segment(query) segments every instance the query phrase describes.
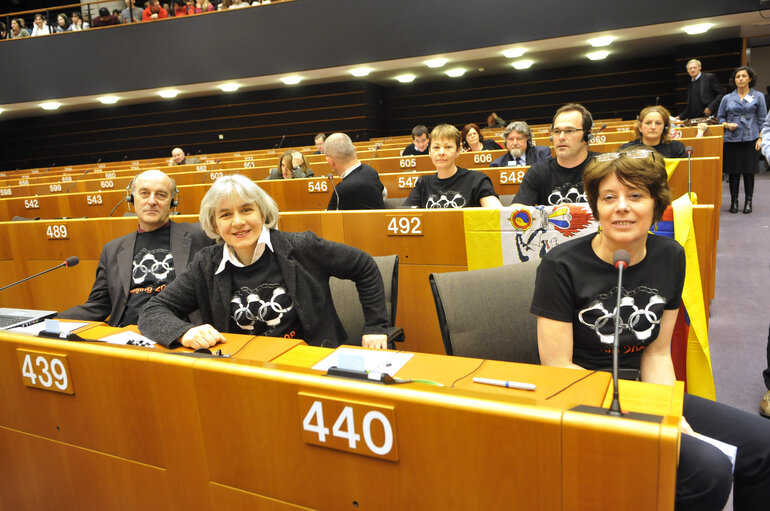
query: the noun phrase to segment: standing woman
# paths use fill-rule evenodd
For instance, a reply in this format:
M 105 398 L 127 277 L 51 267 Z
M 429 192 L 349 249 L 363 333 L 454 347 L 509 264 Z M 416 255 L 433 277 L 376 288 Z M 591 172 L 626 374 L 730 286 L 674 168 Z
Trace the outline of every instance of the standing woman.
M 635 125 L 635 131 L 638 138 L 623 145 L 619 149 L 624 149 L 634 147 L 646 147 L 654 149 L 666 158 L 681 158 L 686 157 L 685 146 L 679 141 L 671 139 L 669 131 L 670 127 L 670 113 L 665 107 L 658 105 L 645 107 L 639 115 L 638 120 Z
M 546 254 L 538 269 L 531 312 L 537 316 L 537 332 L 540 357 L 542 365 L 599 370 L 611 368 L 614 322 L 611 318 L 617 302 L 617 273 L 613 265 L 614 253 L 622 248 L 630 255 L 628 268 L 624 272 L 619 331 L 619 364 L 621 369 L 639 370 L 642 381 L 662 385 L 674 385 L 675 377 L 671 355 L 671 340 L 681 300 L 686 264 L 684 250 L 675 240 L 649 233 L 652 224 L 660 220 L 671 199 L 664 162 L 651 149 L 637 149 L 599 155 L 586 167 L 583 178 L 588 203 L 601 228 L 600 232 L 560 244 Z M 735 511 L 767 509 L 770 498 L 770 422 L 753 414 L 685 393 L 675 497 L 675 510 L 722 511 L 734 483 L 734 507 Z M 734 471 L 730 461 L 720 450 L 692 435 L 693 431 L 737 446 Z
M 495 141 L 488 139 L 485 140 L 478 125 L 474 123 L 470 123 L 465 125 L 461 133 L 462 147 L 462 151 L 485 151 L 502 149 Z
M 760 149 L 761 139 L 760 133 L 767 111 L 764 95 L 751 88 L 757 76 L 749 66 L 741 66 L 734 71 L 730 82 L 735 85 L 735 90 L 723 97 L 717 115 L 724 129 L 723 171 L 729 175 L 729 185 L 731 197 L 730 213 L 737 213 L 739 208 L 739 194 L 740 176 L 743 175 L 745 198 L 743 213 L 749 215 L 752 211 L 752 201 L 754 186 L 754 174 L 758 173 L 758 160 L 757 153 Z

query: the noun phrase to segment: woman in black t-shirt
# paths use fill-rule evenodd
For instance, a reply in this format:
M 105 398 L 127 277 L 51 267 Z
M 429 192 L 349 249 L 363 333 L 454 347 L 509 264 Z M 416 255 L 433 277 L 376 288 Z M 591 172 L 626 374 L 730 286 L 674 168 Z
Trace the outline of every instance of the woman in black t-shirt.
M 587 200 L 601 227 L 600 233 L 558 245 L 545 256 L 538 271 L 531 311 L 538 316 L 538 340 L 541 362 L 545 365 L 591 369 L 609 369 L 611 365 L 615 307 L 617 302 L 617 273 L 613 267 L 613 256 L 620 248 L 630 255 L 624 277 L 620 309 L 619 359 L 621 368 L 640 369 L 642 381 L 667 385 L 675 384 L 675 376 L 671 356 L 671 339 L 678 311 L 684 279 L 685 261 L 683 250 L 675 241 L 649 233 L 652 224 L 660 219 L 671 200 L 664 164 L 652 150 L 636 149 L 623 152 L 598 155 L 586 168 L 583 178 Z M 760 417 L 685 393 L 679 463 L 677 470 L 676 510 L 723 510 L 734 479 L 734 509 L 765 509 L 770 499 L 770 423 Z M 731 462 L 719 449 L 691 435 L 694 431 L 738 447 L 733 477 Z
M 644 108 L 639 115 L 635 128 L 637 139 L 622 145 L 620 149 L 644 148 L 645 146 L 656 150 L 665 158 L 686 158 L 685 145 L 676 140 L 672 140 L 670 136 L 670 114 L 668 110 L 662 106 L 656 105 Z

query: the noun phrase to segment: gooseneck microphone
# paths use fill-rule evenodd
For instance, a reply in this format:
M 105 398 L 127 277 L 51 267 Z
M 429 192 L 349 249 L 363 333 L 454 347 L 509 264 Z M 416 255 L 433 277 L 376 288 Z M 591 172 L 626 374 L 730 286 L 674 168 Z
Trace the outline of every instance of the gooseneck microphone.
M 608 414 L 614 416 L 622 416 L 619 400 L 619 385 L 618 380 L 619 360 L 618 356 L 619 348 L 620 316 L 620 311 L 622 291 L 622 280 L 623 270 L 628 267 L 630 259 L 630 255 L 626 250 L 621 249 L 614 251 L 613 258 L 613 264 L 618 270 L 617 300 L 614 317 L 613 361 L 612 369 L 613 381 L 613 399 Z
M 688 161 L 688 197 L 692 202 L 691 189 L 691 158 L 694 151 L 692 146 L 687 146 L 685 149 L 687 155 Z
M 92 169 L 87 169 L 73 181 L 71 183 L 67 189 L 66 189 L 65 193 L 69 193 L 70 189 L 83 177 L 88 174 L 91 170 Z
M 62 267 L 71 267 L 77 265 L 79 262 L 79 258 L 76 256 L 70 256 L 64 261 L 58 265 L 49 269 L 43 271 L 34 275 L 30 276 L 6 286 L 0 288 L 0 291 L 2 291 L 9 288 L 26 281 L 44 274 Z
M 371 163 L 376 156 L 377 152 L 382 145 L 382 143 L 377 143 L 375 146 L 375 148 L 371 157 L 368 163 L 367 162 L 367 166 L 370 166 Z
M 333 177 L 335 175 L 332 173 L 330 173 L 325 176 L 329 179 L 332 185 L 333 189 L 335 195 L 337 200 L 336 203 L 336 210 L 340 210 L 340 199 L 337 191 L 336 188 Z

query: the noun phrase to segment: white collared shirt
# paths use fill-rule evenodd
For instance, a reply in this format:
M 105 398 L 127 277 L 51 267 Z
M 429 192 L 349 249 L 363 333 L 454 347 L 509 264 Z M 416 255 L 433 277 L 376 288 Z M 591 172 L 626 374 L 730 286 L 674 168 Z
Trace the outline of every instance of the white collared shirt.
M 357 160 L 354 165 L 350 167 L 343 172 L 340 177 L 340 179 L 344 179 L 354 170 L 361 165 L 360 161 Z
M 694 79 L 691 79 L 692 82 L 696 81 L 701 77 L 702 73 L 703 72 L 699 73 Z
M 264 224 L 257 242 L 252 260 L 250 264 L 254 262 L 257 258 L 257 254 L 261 255 L 263 252 L 265 247 L 270 249 L 270 251 L 274 252 L 270 238 L 269 230 Z M 215 273 L 215 275 L 221 273 L 224 269 L 227 262 L 229 262 L 236 267 L 245 267 L 246 265 L 240 262 L 229 245 L 223 243 L 223 255 L 222 260 Z

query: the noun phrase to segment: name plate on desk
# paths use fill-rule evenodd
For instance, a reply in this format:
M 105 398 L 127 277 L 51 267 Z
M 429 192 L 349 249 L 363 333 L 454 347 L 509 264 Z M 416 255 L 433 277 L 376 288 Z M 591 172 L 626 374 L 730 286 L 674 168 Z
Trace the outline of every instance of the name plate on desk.
M 305 443 L 391 461 L 398 461 L 394 407 L 355 401 L 349 401 L 301 392 L 298 393 L 299 411 L 302 418 L 302 438 Z
M 70 394 L 74 394 L 74 387 L 70 376 L 67 355 L 31 351 L 23 349 L 17 349 L 17 356 L 24 385 L 45 390 Z

